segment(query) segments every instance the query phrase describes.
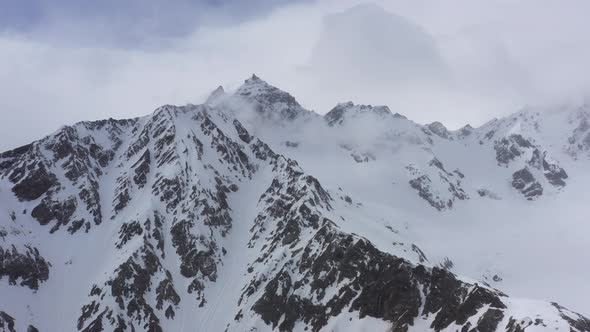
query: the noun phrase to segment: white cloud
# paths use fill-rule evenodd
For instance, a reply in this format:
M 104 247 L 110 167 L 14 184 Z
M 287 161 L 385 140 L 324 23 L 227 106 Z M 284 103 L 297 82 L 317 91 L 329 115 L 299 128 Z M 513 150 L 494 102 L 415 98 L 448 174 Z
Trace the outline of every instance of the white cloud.
M 518 1 L 514 0 L 375 1 L 392 14 L 375 10 L 346 24 L 346 19 L 326 29 L 322 25 L 324 16 L 347 10 L 361 2 L 324 0 L 318 3 L 288 6 L 251 21 L 200 28 L 188 36 L 166 40 L 166 48 L 151 51 L 132 49 L 105 48 L 36 41 L 13 35 L 0 36 L 0 108 L 2 115 L 0 126 L 0 150 L 8 149 L 41 137 L 62 125 L 82 120 L 110 117 L 132 117 L 146 114 L 161 104 L 199 103 L 218 84 L 234 88 L 253 72 L 275 85 L 290 92 L 306 107 L 323 114 L 338 102 L 350 100 L 364 103 L 389 105 L 391 109 L 419 122 L 441 121 L 454 129 L 468 122 L 477 125 L 492 117 L 512 112 L 527 104 L 540 104 L 584 97 L 590 86 L 590 37 L 586 32 L 590 27 L 584 16 L 590 4 L 581 0 Z M 329 40 L 317 46 L 322 38 Z M 347 80 L 343 70 L 353 79 Z

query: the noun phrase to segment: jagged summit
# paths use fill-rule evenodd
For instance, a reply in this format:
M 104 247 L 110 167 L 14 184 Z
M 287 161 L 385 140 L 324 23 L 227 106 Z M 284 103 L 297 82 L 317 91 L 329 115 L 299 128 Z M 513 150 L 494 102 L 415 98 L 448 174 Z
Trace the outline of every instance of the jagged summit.
M 450 137 L 450 133 L 446 127 L 440 122 L 436 121 L 438 122 L 434 122 L 427 125 L 428 129 L 438 136 L 442 138 L 448 139 Z
M 379 117 L 384 117 L 393 116 L 388 106 L 375 106 L 369 105 L 355 104 L 351 101 L 348 102 L 342 103 L 337 104 L 332 110 L 327 113 L 324 117 L 326 121 L 329 125 L 342 124 L 348 118 L 354 118 L 359 116 L 370 115 L 375 115 Z
M 250 78 L 245 80 L 243 85 L 238 88 L 235 95 L 246 99 L 254 103 L 257 111 L 266 117 L 277 121 L 286 120 L 293 120 L 309 112 L 302 107 L 291 94 L 269 84 L 254 74 Z
M 254 72 L 251 77 L 244 82 L 246 82 L 250 81 L 251 82 L 257 82 L 255 81 L 263 82 Z
M 222 97 L 226 95 L 224 88 L 220 85 L 215 90 L 211 92 L 207 99 L 206 98 L 205 104 L 213 104 L 217 101 Z

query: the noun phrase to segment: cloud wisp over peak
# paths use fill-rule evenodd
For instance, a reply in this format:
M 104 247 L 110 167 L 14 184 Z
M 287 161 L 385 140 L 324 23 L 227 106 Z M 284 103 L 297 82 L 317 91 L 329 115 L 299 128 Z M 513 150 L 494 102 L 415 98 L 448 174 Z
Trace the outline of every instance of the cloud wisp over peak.
M 352 100 L 358 103 L 388 105 L 390 109 L 420 123 L 441 122 L 450 128 L 458 128 L 468 123 L 476 126 L 492 118 L 512 113 L 527 105 L 544 105 L 583 100 L 590 90 L 590 38 L 585 32 L 590 26 L 583 14 L 590 6 L 584 1 L 453 0 L 443 4 L 434 0 L 365 2 L 356 0 L 280 1 L 174 1 L 165 4 L 157 0 L 116 2 L 108 0 L 83 6 L 72 0 L 35 0 L 24 2 L 11 1 L 0 3 L 0 106 L 5 120 L 0 125 L 2 136 L 0 151 L 23 144 L 54 130 L 63 124 L 108 117 L 122 118 L 143 115 L 163 104 L 201 103 L 218 84 L 230 89 L 254 72 L 294 95 L 303 106 L 323 114 L 340 102 Z

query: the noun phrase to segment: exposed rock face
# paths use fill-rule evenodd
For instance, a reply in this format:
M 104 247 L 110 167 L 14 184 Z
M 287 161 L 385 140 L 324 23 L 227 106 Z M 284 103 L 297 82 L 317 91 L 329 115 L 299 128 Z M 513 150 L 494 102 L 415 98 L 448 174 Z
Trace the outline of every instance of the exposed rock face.
M 14 318 L 5 312 L 4 311 L 0 311 L 0 331 L 5 332 L 16 332 L 15 327 Z
M 433 207 L 440 211 L 452 207 L 452 200 L 448 200 L 444 201 L 440 197 L 435 195 L 432 191 L 431 186 L 432 182 L 427 175 L 422 175 L 412 180 L 411 179 L 409 183 L 412 188 L 418 191 L 419 196 L 428 202 Z
M 556 161 L 552 160 L 548 155 L 546 151 L 542 153 L 539 149 L 534 149 L 532 156 L 528 163 L 530 166 L 542 171 L 545 177 L 551 185 L 555 186 L 562 187 L 566 185 L 565 181 L 568 177 L 568 176 L 564 169 L 559 166 Z
M 415 317 L 432 316 L 433 320 L 431 328 L 437 332 L 451 325 L 482 330 L 494 330 L 504 316 L 506 307 L 502 300 L 503 294 L 486 288 L 461 282 L 451 273 L 438 268 L 427 269 L 422 266 L 414 266 L 403 260 L 381 252 L 365 240 L 341 233 L 335 229 L 330 221 L 324 220 L 323 225 L 301 251 L 292 251 L 290 258 L 293 264 L 287 264 L 268 282 L 253 308 L 265 322 L 282 331 L 290 331 L 298 321 L 302 321 L 311 326 L 311 331 L 319 331 L 331 317 L 339 316 L 344 310 L 358 312 L 360 317 L 369 316 L 392 322 L 392 331 L 405 331 L 413 324 Z M 487 311 L 474 327 L 466 321 L 484 307 Z
M 56 184 L 56 180 L 54 174 L 48 174 L 44 166 L 39 164 L 38 168 L 34 168 L 30 173 L 19 182 L 15 184 L 12 190 L 19 199 L 29 201 L 37 199 L 47 192 L 50 188 Z M 10 176 L 14 182 L 19 181 L 19 175 L 16 170 Z M 18 172 L 25 172 L 21 168 Z
M 534 147 L 532 143 L 519 134 L 513 134 L 508 137 L 504 138 L 495 143 L 494 148 L 496 152 L 496 159 L 499 165 L 507 165 L 509 162 L 522 155 L 526 149 L 531 149 Z
M 577 159 L 581 155 L 587 154 L 590 149 L 590 111 L 587 105 L 584 105 L 581 109 L 570 117 L 569 122 L 575 126 L 568 139 L 566 150 L 571 156 Z
M 13 184 L 12 190 L 21 201 L 32 201 L 41 198 L 40 202 L 31 212 L 32 216 L 42 224 L 52 224 L 51 230 L 55 231 L 64 225 L 71 224 L 69 230 L 75 233 L 84 224 L 88 230 L 92 224 L 97 225 L 102 222 L 102 212 L 99 194 L 99 180 L 103 174 L 102 169 L 109 165 L 116 151 L 122 143 L 121 135 L 124 129 L 134 124 L 135 120 L 114 120 L 111 119 L 93 122 L 83 122 L 73 127 L 64 127 L 52 136 L 6 153 L 0 155 L 1 164 L 0 177 L 7 177 Z M 104 136 L 103 145 L 97 143 L 95 136 Z M 63 174 L 64 179 L 59 179 L 57 174 Z
M 332 126 L 336 124 L 342 124 L 344 118 L 344 114 L 347 110 L 349 108 L 353 106 L 353 102 L 349 102 L 344 104 L 339 104 L 330 111 L 324 117 L 328 125 Z
M 150 170 L 151 158 L 150 150 L 146 150 L 137 162 L 133 165 L 135 173 L 133 179 L 136 185 L 141 189 L 147 182 L 147 177 Z
M 532 200 L 539 196 L 543 194 L 543 189 L 539 182 L 537 182 L 532 174 L 527 167 L 515 172 L 513 175 L 512 186 L 521 193 L 529 200 Z
M 428 164 L 429 168 L 427 171 L 433 176 L 437 176 L 443 186 L 447 188 L 446 192 L 435 189 L 433 181 L 429 175 L 422 172 L 412 165 L 405 167 L 411 176 L 417 176 L 409 181 L 410 186 L 418 192 L 418 195 L 439 211 L 452 208 L 454 200 L 464 200 L 470 198 L 461 187 L 461 179 L 465 178 L 461 172 L 457 170 L 452 173 L 447 171 L 442 163 L 438 159 L 434 158 Z
M 249 179 L 258 167 L 258 163 L 276 163 L 279 157 L 262 142 L 253 139 L 238 121 L 215 116 L 216 121 L 210 116 L 206 108 L 186 109 L 167 106 L 155 112 L 153 119 L 145 124 L 153 134 L 146 139 L 141 139 L 143 131 L 135 130 L 143 147 L 131 144 L 132 150 L 125 155 L 140 156 L 134 167 L 135 171 L 152 154 L 155 165 L 151 194 L 159 198 L 165 208 L 145 220 L 122 223 L 116 248 L 124 249 L 135 243 L 142 243 L 129 259 L 114 271 L 115 276 L 90 294 L 93 300 L 84 307 L 77 328 L 90 331 L 98 326 L 126 327 L 138 328 L 137 322 L 150 329 L 159 330 L 163 328 L 162 319 L 173 319 L 181 299 L 179 291 L 184 292 L 201 307 L 206 307 L 209 299 L 205 297 L 205 290 L 208 283 L 216 282 L 220 263 L 225 252 L 219 244 L 232 227 L 228 194 L 240 190 L 236 182 Z M 148 181 L 130 182 L 127 175 L 118 176 L 115 197 L 125 197 L 124 203 L 119 198 L 114 201 L 115 215 L 128 210 L 135 203 L 131 193 L 149 184 L 152 170 L 146 167 L 147 172 L 142 172 Z M 179 134 L 174 118 L 187 116 L 197 123 L 200 133 L 197 137 L 192 129 L 187 140 L 191 146 L 180 148 L 176 137 L 186 137 Z M 194 165 L 188 166 L 180 163 L 183 153 L 192 154 L 200 164 L 204 153 L 217 155 L 215 168 L 209 163 L 199 167 L 199 173 L 195 173 Z M 179 271 L 171 271 L 162 264 L 167 237 L 180 262 Z M 171 275 L 177 274 L 189 281 L 186 288 L 180 290 Z M 104 301 L 105 289 L 115 297 L 116 308 Z M 206 178 L 204 172 L 210 172 L 213 181 L 206 185 L 200 180 Z M 232 138 L 218 125 L 220 120 L 225 128 L 235 130 Z M 147 300 L 154 297 L 158 300 L 155 306 Z M 251 143 L 248 147 L 237 143 L 236 138 L 247 144 Z M 154 146 L 155 152 L 149 153 L 150 146 Z M 166 168 L 175 170 L 164 174 Z M 165 229 L 169 229 L 169 235 L 164 235 Z M 210 229 L 205 234 L 200 229 Z M 140 154 L 141 148 L 147 151 Z
M 114 272 L 113 278 L 109 279 L 102 288 L 94 286 L 90 293 L 94 300 L 90 303 L 82 307 L 82 313 L 78 320 L 78 329 L 85 331 L 92 331 L 99 326 L 110 325 L 118 329 L 134 328 L 134 321 L 142 322 L 140 326 L 149 331 L 164 331 L 160 325 L 160 320 L 154 311 L 153 303 L 148 302 L 147 294 L 151 287 L 151 281 L 155 274 L 162 271 L 162 267 L 150 244 L 146 242 L 143 247 L 138 250 L 135 255 L 119 266 Z M 102 304 L 104 288 L 108 289 L 110 294 L 116 302 L 117 308 Z M 156 296 L 160 298 L 165 298 L 164 289 L 157 287 Z M 98 315 L 93 315 L 100 311 Z M 121 314 L 126 311 L 126 315 Z
M 265 117 L 276 121 L 289 120 L 293 120 L 304 115 L 308 112 L 298 103 L 292 95 L 273 86 L 265 82 L 255 75 L 252 75 L 252 77 L 246 80 L 242 86 L 237 90 L 236 95 L 240 96 L 250 101 L 254 102 L 257 112 Z
M 568 322 L 570 326 L 570 330 L 586 331 L 590 330 L 590 319 L 589 319 L 578 314 L 574 313 L 560 305 L 556 303 L 551 303 L 558 311 L 561 318 Z
M 393 117 L 393 115 L 387 106 L 358 105 L 351 102 L 339 104 L 324 116 L 326 123 L 330 126 L 338 125 L 342 125 L 347 119 L 353 119 L 357 117 L 367 115 L 379 117 Z
M 439 122 L 434 122 L 428 125 L 427 126 L 428 130 L 434 134 L 444 139 L 448 139 L 451 138 L 451 134 L 443 124 Z
M 542 151 L 540 146 L 533 143 L 519 134 L 513 134 L 509 136 L 501 139 L 495 143 L 494 148 L 496 152 L 496 159 L 499 165 L 506 167 L 510 164 L 515 165 L 521 164 L 525 167 L 513 173 L 512 186 L 524 195 L 527 199 L 531 200 L 543 194 L 543 184 L 536 179 L 531 171 L 536 170 L 544 176 L 548 184 L 558 188 L 565 187 L 568 176 L 565 170 L 559 166 L 558 162 L 549 156 L 548 151 Z
M 460 138 L 464 138 L 469 136 L 474 132 L 474 128 L 470 125 L 468 124 L 459 130 L 459 136 Z
M 71 197 L 62 202 L 58 201 L 51 201 L 50 197 L 45 197 L 31 212 L 31 216 L 37 220 L 40 224 L 45 225 L 54 220 L 56 221 L 57 225 L 67 224 L 77 207 L 77 202 L 75 197 Z
M 8 282 L 12 285 L 16 285 L 25 286 L 34 290 L 38 289 L 40 284 L 48 279 L 49 275 L 49 264 L 40 254 L 38 249 L 27 246 L 24 251 L 19 251 L 14 245 L 9 248 L 4 248 L 0 247 L 0 279 L 4 277 L 8 277 Z
M 555 186 L 566 186 L 565 180 L 568 176 L 564 169 L 558 165 L 554 163 L 549 163 L 545 158 L 543 161 L 543 171 L 545 176 L 550 183 Z
M 218 86 L 209 96 L 205 102 L 205 104 L 213 104 L 217 102 L 218 100 L 226 95 L 224 88 L 222 86 Z
M 245 143 L 249 144 L 252 140 L 253 139 L 248 132 L 241 124 L 238 120 L 234 120 L 233 123 L 236 130 L 240 139 Z
M 0 311 L 0 332 L 17 332 L 15 321 L 14 317 L 3 311 Z M 35 327 L 33 325 L 29 325 L 26 330 L 26 332 L 39 332 L 39 330 Z
M 210 330 L 245 331 L 290 331 L 298 329 L 330 331 L 332 320 L 373 318 L 386 323 L 391 331 L 406 331 L 426 321 L 430 330 L 491 331 L 521 331 L 531 325 L 526 317 L 539 317 L 534 326 L 566 326 L 578 331 L 590 331 L 587 319 L 554 304 L 530 308 L 492 288 L 465 281 L 451 273 L 452 263 L 450 259 L 441 267 L 432 267 L 423 251 L 414 243 L 393 243 L 412 253 L 412 260 L 350 230 L 355 225 L 374 222 L 356 196 L 328 189 L 291 159 L 280 154 L 250 132 L 227 110 L 208 104 L 178 107 L 165 104 L 152 114 L 138 119 L 85 122 L 63 128 L 44 139 L 0 155 L 0 208 L 5 214 L 0 215 L 0 280 L 6 277 L 11 291 L 23 295 L 23 301 L 0 301 L 0 331 L 74 330 L 85 331 L 175 331 L 189 325 Z M 470 199 L 464 184 L 471 176 L 463 168 L 452 170 L 435 156 L 434 142 L 454 143 L 458 135 L 434 124 L 425 129 L 382 107 L 342 105 L 325 119 L 335 127 L 348 112 L 363 112 L 400 122 L 412 135 L 392 134 L 385 138 L 395 143 L 408 142 L 429 157 L 425 163 L 408 166 L 403 186 L 438 210 L 450 209 L 457 201 Z M 253 76 L 234 96 L 252 101 L 261 115 L 282 121 L 294 121 L 308 113 L 289 95 Z M 513 174 L 513 186 L 529 199 L 543 191 L 533 172 L 541 172 L 554 186 L 562 186 L 567 175 L 555 160 L 537 150 L 525 168 Z M 363 162 L 358 167 L 378 164 L 378 158 L 353 146 L 345 154 Z M 54 282 L 82 287 L 68 291 L 58 302 L 48 297 Z M 510 156 L 514 144 L 522 157 L 527 146 L 518 138 L 511 138 L 504 155 Z M 49 306 L 64 306 L 64 311 L 76 315 L 57 322 Z M 291 151 L 305 148 L 288 140 Z M 490 191 L 481 190 L 476 193 L 493 198 Z M 548 314 L 546 307 L 554 308 L 556 315 Z M 389 237 L 398 233 L 390 227 Z

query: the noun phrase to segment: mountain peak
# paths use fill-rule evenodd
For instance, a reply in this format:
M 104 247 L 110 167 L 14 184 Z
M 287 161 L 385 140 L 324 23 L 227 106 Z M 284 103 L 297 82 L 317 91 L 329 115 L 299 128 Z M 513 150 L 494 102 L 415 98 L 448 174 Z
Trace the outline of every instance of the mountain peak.
M 243 85 L 238 88 L 235 95 L 246 99 L 256 104 L 258 112 L 276 120 L 292 120 L 308 112 L 296 100 L 292 95 L 270 84 L 253 74 L 249 79 L 245 80 Z
M 255 85 L 266 85 L 270 86 L 267 82 L 263 80 L 258 76 L 256 74 L 252 74 L 250 77 L 245 80 L 242 86 Z
M 450 134 L 447 128 L 440 122 L 436 121 L 429 124 L 427 126 L 430 131 L 436 135 L 442 138 L 448 139 L 450 135 Z
M 460 136 L 462 137 L 469 136 L 475 129 L 470 124 L 466 124 L 466 125 L 459 129 L 458 131 Z
M 206 98 L 205 104 L 210 104 L 214 103 L 217 99 L 225 95 L 225 91 L 223 87 L 220 85 L 212 92 L 210 94 L 207 99 Z
M 355 104 L 351 101 L 346 102 L 337 104 L 333 109 L 324 116 L 325 119 L 329 125 L 339 124 L 343 123 L 345 117 L 354 117 L 363 115 L 368 114 L 372 114 L 383 117 L 384 116 L 389 116 L 393 115 L 390 110 L 387 106 L 375 106 L 371 105 Z
M 276 88 L 272 86 L 255 74 L 252 74 L 252 76 L 246 79 L 242 85 L 239 89 L 243 89 L 244 87 L 259 86 L 263 86 Z

